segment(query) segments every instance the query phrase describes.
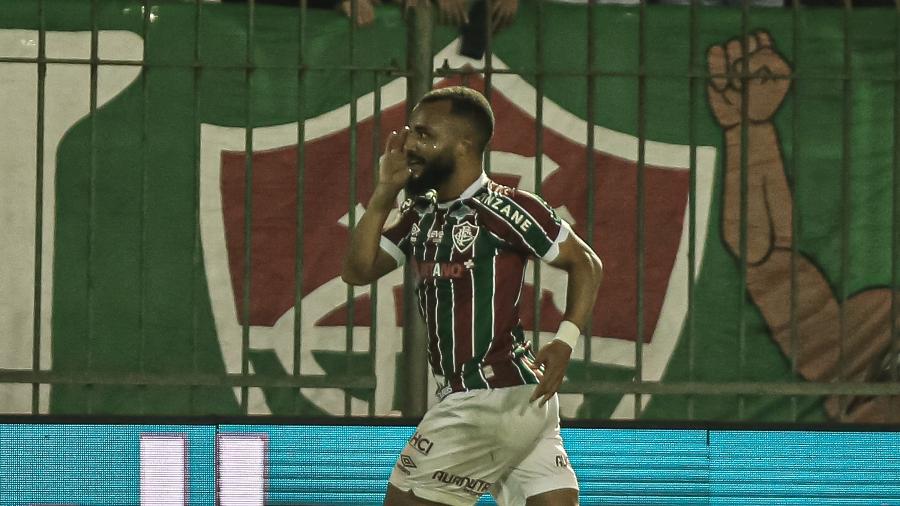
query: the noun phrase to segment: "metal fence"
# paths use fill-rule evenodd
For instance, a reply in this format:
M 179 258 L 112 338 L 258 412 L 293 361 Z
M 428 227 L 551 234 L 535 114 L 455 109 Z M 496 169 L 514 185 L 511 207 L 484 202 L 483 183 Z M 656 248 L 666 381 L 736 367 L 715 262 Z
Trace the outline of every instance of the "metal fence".
M 752 301 L 748 296 L 748 269 L 753 267 L 748 259 L 752 256 L 748 214 L 753 204 L 750 169 L 754 161 L 747 147 L 750 142 L 750 126 L 754 122 L 749 81 L 760 78 L 750 58 L 742 58 L 740 73 L 729 69 L 724 75 L 706 70 L 706 63 L 697 59 L 707 49 L 701 46 L 702 25 L 701 18 L 703 9 L 721 9 L 703 6 L 697 1 L 682 7 L 663 7 L 667 9 L 680 9 L 687 14 L 687 33 L 672 34 L 673 41 L 687 46 L 688 63 L 683 72 L 672 75 L 648 67 L 648 10 L 664 8 L 642 2 L 630 8 L 637 19 L 636 45 L 637 67 L 635 72 L 606 69 L 598 60 L 597 42 L 600 5 L 592 0 L 585 5 L 585 47 L 571 50 L 585 52 L 585 68 L 548 69 L 544 60 L 546 39 L 560 35 L 547 33 L 545 9 L 549 4 L 544 0 L 537 0 L 534 5 L 534 38 L 528 41 L 537 56 L 530 71 L 494 67 L 492 47 L 495 37 L 490 30 L 485 30 L 485 56 L 482 66 L 476 68 L 445 66 L 433 67 L 435 25 L 433 7 L 429 2 L 419 1 L 404 12 L 406 36 L 406 61 L 385 66 L 358 62 L 360 28 L 350 21 L 346 40 L 347 64 L 322 66 L 307 59 L 308 34 L 315 31 L 308 26 L 308 12 L 305 0 L 298 2 L 296 62 L 288 67 L 257 61 L 258 24 L 256 20 L 257 4 L 249 0 L 246 6 L 246 59 L 240 64 L 222 64 L 218 69 L 243 70 L 245 94 L 243 125 L 251 126 L 258 124 L 252 90 L 259 85 L 256 80 L 260 70 L 275 69 L 294 74 L 297 90 L 304 90 L 307 82 L 323 71 L 344 71 L 349 81 L 350 166 L 349 171 L 349 227 L 353 227 L 359 217 L 356 212 L 359 195 L 358 187 L 360 168 L 357 163 L 361 143 L 356 126 L 360 112 L 356 90 L 360 83 L 370 83 L 374 93 L 373 122 L 380 126 L 382 84 L 391 79 L 405 76 L 407 85 L 407 104 L 411 107 L 429 89 L 437 78 L 461 76 L 464 80 L 478 75 L 483 79 L 485 94 L 490 101 L 496 76 L 519 73 L 534 84 L 536 96 L 534 104 L 536 127 L 533 142 L 536 154 L 534 158 L 535 189 L 540 195 L 543 170 L 545 83 L 547 79 L 562 77 L 584 80 L 586 89 L 584 147 L 585 145 L 587 220 L 585 241 L 594 246 L 600 241 L 613 239 L 595 237 L 596 195 L 598 167 L 594 154 L 597 147 L 597 92 L 604 79 L 633 78 L 635 85 L 637 120 L 636 128 L 637 150 L 635 181 L 637 204 L 636 223 L 636 244 L 633 254 L 636 259 L 635 306 L 637 327 L 633 346 L 634 370 L 627 381 L 593 377 L 589 367 L 583 375 L 564 384 L 562 392 L 595 395 L 632 395 L 635 413 L 642 413 L 648 396 L 688 398 L 688 408 L 683 418 L 689 419 L 704 418 L 691 408 L 693 399 L 738 396 L 738 418 L 743 418 L 743 400 L 752 397 L 790 397 L 793 403 L 793 419 L 798 420 L 797 399 L 839 395 L 845 404 L 855 398 L 900 395 L 897 360 L 890 361 L 900 350 L 900 260 L 900 168 L 898 157 L 900 130 L 896 122 L 900 115 L 900 49 L 900 30 L 896 30 L 893 73 L 887 78 L 858 77 L 851 46 L 854 35 L 854 5 L 848 0 L 842 9 L 834 11 L 843 27 L 844 65 L 840 73 L 825 75 L 798 72 L 769 75 L 765 78 L 776 81 L 827 80 L 839 83 L 844 98 L 840 112 L 834 112 L 842 125 L 839 245 L 840 262 L 837 301 L 845 301 L 851 298 L 851 215 L 854 211 L 851 195 L 854 109 L 853 88 L 860 79 L 885 79 L 893 86 L 893 97 L 889 100 L 894 117 L 892 157 L 892 196 L 890 243 L 885 245 L 890 251 L 889 327 L 887 331 L 890 352 L 885 355 L 889 377 L 877 381 L 844 372 L 846 336 L 854 332 L 846 304 L 839 304 L 839 351 L 834 375 L 807 378 L 799 362 L 799 336 L 805 315 L 799 313 L 801 306 L 798 273 L 799 259 L 802 255 L 800 240 L 789 243 L 791 303 L 788 308 L 791 340 L 788 347 L 794 353 L 786 353 L 794 380 L 761 381 L 749 373 L 752 365 L 747 363 L 747 327 L 749 319 L 755 318 Z M 126 66 L 140 69 L 140 87 L 143 101 L 140 138 L 143 144 L 148 140 L 148 115 L 152 107 L 147 78 L 155 67 L 180 66 L 192 73 L 194 95 L 192 117 L 195 130 L 193 140 L 195 186 L 200 187 L 201 104 L 197 98 L 202 73 L 217 67 L 202 61 L 201 34 L 207 10 L 219 7 L 194 2 L 193 28 L 194 34 L 193 61 L 186 64 L 155 62 L 146 53 L 148 45 L 143 46 L 145 54 L 140 60 L 109 60 L 100 57 L 99 44 L 100 25 L 98 16 L 102 3 L 98 0 L 90 1 L 90 58 L 69 59 L 48 57 L 45 20 L 48 10 L 58 5 L 39 0 L 35 4 L 39 24 L 36 57 L 2 57 L 0 64 L 30 65 L 37 76 L 36 133 L 34 160 L 35 195 L 34 222 L 33 276 L 32 361 L 29 369 L 0 368 L 0 385 L 31 384 L 31 413 L 42 413 L 42 397 L 49 395 L 45 386 L 73 385 L 86 386 L 90 397 L 90 389 L 96 386 L 124 386 L 191 387 L 192 395 L 203 395 L 201 387 L 236 386 L 241 412 L 247 415 L 250 389 L 258 386 L 299 392 L 301 388 L 344 388 L 344 414 L 353 412 L 351 391 L 368 391 L 371 400 L 375 389 L 375 372 L 365 375 L 323 376 L 302 370 L 300 353 L 303 343 L 303 272 L 308 269 L 317 269 L 301 254 L 296 255 L 294 269 L 296 281 L 294 303 L 293 347 L 294 351 L 292 367 L 287 376 L 277 377 L 251 373 L 249 355 L 252 329 L 250 324 L 253 256 L 253 204 L 254 156 L 246 156 L 244 183 L 243 252 L 241 305 L 242 323 L 240 373 L 214 374 L 193 371 L 183 374 L 156 373 L 145 369 L 143 357 L 139 359 L 135 370 L 124 372 L 99 372 L 92 369 L 92 310 L 86 314 L 88 333 L 85 368 L 80 372 L 58 372 L 49 369 L 45 360 L 48 328 L 42 325 L 42 314 L 51 302 L 43 288 L 45 279 L 54 273 L 46 271 L 46 252 L 42 242 L 51 216 L 46 216 L 44 179 L 51 168 L 45 164 L 45 134 L 44 113 L 47 101 L 45 81 L 48 65 L 88 66 L 90 74 L 89 124 L 91 135 L 87 152 L 90 168 L 90 181 L 88 193 L 89 223 L 88 258 L 94 243 L 93 229 L 98 218 L 96 207 L 99 134 L 97 123 L 98 97 L 98 76 L 103 68 Z M 707 83 L 730 79 L 742 84 L 735 89 L 741 103 L 738 120 L 740 152 L 736 159 L 739 165 L 740 199 L 737 207 L 740 225 L 736 240 L 739 275 L 739 298 L 737 347 L 732 351 L 738 358 L 737 380 L 708 382 L 695 374 L 697 349 L 694 340 L 696 329 L 696 283 L 701 263 L 697 257 L 696 177 L 699 140 L 697 136 L 698 118 L 696 112 L 707 99 L 703 92 Z M 687 310 L 680 339 L 687 344 L 687 373 L 682 379 L 668 381 L 646 380 L 643 371 L 644 348 L 649 338 L 645 322 L 646 253 L 648 249 L 645 208 L 648 204 L 645 177 L 647 165 L 646 147 L 649 140 L 647 121 L 650 104 L 648 97 L 648 79 L 684 79 L 688 90 L 687 117 L 682 118 L 689 148 L 689 195 L 685 221 L 687 229 L 687 281 L 685 288 Z M 405 390 L 401 396 L 403 415 L 420 416 L 428 406 L 428 373 L 425 360 L 409 359 L 405 371 Z M 405 275 L 405 326 L 403 330 L 403 349 L 417 353 L 425 348 L 425 332 L 412 302 L 412 273 L 408 266 Z M 296 102 L 296 137 L 297 193 L 302 196 L 307 183 L 305 165 L 306 122 L 310 107 L 301 91 Z M 739 10 L 740 32 L 736 36 L 741 54 L 749 54 L 753 49 L 752 35 L 756 29 L 753 6 L 745 0 Z M 782 124 L 789 125 L 792 142 L 791 156 L 798 157 L 804 146 L 796 141 L 801 138 L 800 107 L 795 107 L 782 115 Z M 346 290 L 347 314 L 344 341 L 347 350 L 354 349 L 354 314 L 360 310 L 355 304 L 356 292 L 349 285 Z M 376 321 L 385 315 L 378 315 L 378 298 L 382 296 L 376 283 L 369 290 L 371 301 L 371 323 L 368 330 L 368 350 L 374 355 L 377 345 Z M 793 27 L 795 49 L 801 44 L 800 33 L 806 9 L 796 2 L 783 16 L 786 24 Z M 157 7 L 147 0 L 132 5 L 142 10 L 141 37 L 145 42 L 154 36 L 152 24 Z M 198 195 L 194 203 L 194 277 L 202 258 L 199 218 L 200 204 Z M 307 212 L 303 199 L 298 197 L 296 206 L 297 252 L 304 251 L 304 228 Z M 531 283 L 535 286 L 532 321 L 541 322 L 541 266 L 535 265 Z M 801 210 L 795 205 L 789 209 L 792 237 L 800 237 Z M 584 361 L 591 364 L 598 353 L 594 339 L 584 339 Z M 372 128 L 372 159 L 376 161 L 383 141 L 379 128 Z M 244 151 L 253 154 L 255 141 L 253 128 L 245 128 Z M 146 188 L 153 176 L 148 170 L 148 161 L 145 151 L 142 155 L 142 188 Z M 142 269 L 138 291 L 143 295 L 151 281 Z M 491 26 L 492 1 L 484 2 L 486 26 Z M 152 318 L 142 305 L 139 325 L 143 328 Z M 375 402 L 369 401 L 365 409 L 369 415 L 376 415 Z M 538 324 L 531 334 L 535 344 L 541 344 Z M 89 281 L 87 296 L 90 309 L 93 292 Z M 96 267 L 88 265 L 85 275 L 90 279 Z M 358 6 L 353 0 L 351 18 L 356 18 Z M 800 68 L 798 50 L 794 55 L 793 66 Z M 727 164 L 726 153 L 719 153 L 720 164 Z M 346 370 L 352 369 L 351 357 L 348 353 Z M 485 160 L 485 168 L 490 173 L 490 155 Z M 195 305 L 192 309 L 195 321 L 200 309 Z M 797 86 L 791 86 L 789 97 L 797 93 Z M 142 230 L 146 223 L 142 221 L 133 225 Z M 198 348 L 192 345 L 195 366 Z M 585 329 L 585 336 L 595 335 L 592 329 Z M 897 415 L 893 411 L 887 417 L 895 421 Z M 895 18 L 900 23 L 900 3 Z M 843 408 L 835 420 L 843 420 Z M 93 412 L 89 401 L 85 413 Z M 194 293 L 191 298 L 199 298 L 202 294 Z

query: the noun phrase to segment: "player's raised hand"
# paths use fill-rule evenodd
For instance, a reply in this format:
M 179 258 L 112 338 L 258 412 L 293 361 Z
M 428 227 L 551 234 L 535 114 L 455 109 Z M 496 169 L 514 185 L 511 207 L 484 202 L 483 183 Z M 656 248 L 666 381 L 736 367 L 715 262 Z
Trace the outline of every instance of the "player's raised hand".
M 378 184 L 395 195 L 404 187 L 411 174 L 407 164 L 405 144 L 410 131 L 409 127 L 405 127 L 400 131 L 393 131 L 389 136 L 387 140 L 384 153 L 380 160 L 378 179 Z
M 538 351 L 532 368 L 536 370 L 543 366 L 543 376 L 539 377 L 540 381 L 531 398 L 531 402 L 541 398 L 539 406 L 542 406 L 557 393 L 563 381 L 572 351 L 571 347 L 567 344 L 557 340 L 553 340 Z
M 741 122 L 742 108 L 746 107 L 748 120 L 757 122 L 769 120 L 781 104 L 790 85 L 790 77 L 791 70 L 785 59 L 774 50 L 772 40 L 768 32 L 758 31 L 748 35 L 743 45 L 739 39 L 733 39 L 724 44 L 711 47 L 708 51 L 707 60 L 710 77 L 708 88 L 709 102 L 718 121 L 722 127 L 727 128 L 737 125 Z M 746 95 L 741 90 L 746 86 Z M 748 103 L 743 104 L 745 96 Z

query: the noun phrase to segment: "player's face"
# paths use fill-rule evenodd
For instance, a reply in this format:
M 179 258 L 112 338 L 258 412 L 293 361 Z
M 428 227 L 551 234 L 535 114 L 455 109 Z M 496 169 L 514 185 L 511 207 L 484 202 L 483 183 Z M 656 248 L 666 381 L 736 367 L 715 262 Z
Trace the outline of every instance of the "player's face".
M 419 104 L 411 114 L 409 125 L 411 131 L 406 141 L 407 162 L 412 174 L 406 185 L 407 195 L 420 195 L 431 189 L 436 189 L 449 179 L 456 169 L 454 149 L 459 141 L 457 130 L 458 126 L 450 111 L 451 104 L 448 100 Z

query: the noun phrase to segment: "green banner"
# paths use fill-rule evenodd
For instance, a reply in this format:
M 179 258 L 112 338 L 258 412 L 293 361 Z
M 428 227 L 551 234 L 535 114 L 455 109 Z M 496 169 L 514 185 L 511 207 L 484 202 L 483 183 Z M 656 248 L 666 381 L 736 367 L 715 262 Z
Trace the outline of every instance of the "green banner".
M 402 351 L 402 276 L 399 269 L 379 281 L 376 297 L 366 287 L 349 294 L 338 273 L 350 226 L 372 193 L 373 163 L 387 132 L 404 124 L 405 80 L 391 73 L 346 68 L 405 68 L 406 28 L 400 9 L 380 6 L 375 23 L 352 33 L 347 20 L 333 12 L 256 5 L 250 25 L 247 6 L 160 1 L 147 10 L 134 1 L 51 1 L 0 1 L 0 111 L 3 115 L 0 208 L 8 239 L 0 245 L 0 369 L 41 369 L 63 374 L 215 376 L 246 370 L 274 380 L 298 372 L 330 378 L 355 374 L 377 378 L 371 389 L 250 387 L 245 407 L 250 414 L 300 415 L 391 414 L 401 404 L 403 364 L 425 357 Z M 491 98 L 498 124 L 490 161 L 496 179 L 539 192 L 599 252 L 607 271 L 593 320 L 590 361 L 579 345 L 569 369 L 569 380 L 632 381 L 693 382 L 888 382 L 891 338 L 898 326 L 898 243 L 896 143 L 898 17 L 894 9 L 832 10 L 729 9 L 670 6 L 596 6 L 589 53 L 587 6 L 523 3 L 513 25 L 493 38 L 492 66 L 514 72 L 491 75 Z M 886 398 L 698 395 L 621 396 L 566 393 L 560 403 L 565 417 L 782 421 L 896 421 L 900 406 Z M 242 414 L 240 389 L 227 386 L 112 386 L 104 384 L 42 386 L 37 396 L 40 413 L 187 414 Z M 542 340 L 551 339 L 565 309 L 565 279 L 547 267 L 540 270 L 540 294 L 529 281 L 522 295 L 523 326 Z M 456 31 L 440 26 L 435 33 L 435 67 L 484 64 L 459 55 Z M 34 396 L 31 384 L 1 384 L 0 412 L 30 412 Z M 482 77 L 436 79 L 437 86 L 460 82 L 484 88 Z M 45 75 L 27 58 L 49 57 Z M 92 45 L 103 63 L 92 73 Z M 727 75 L 745 70 L 752 76 L 743 82 Z

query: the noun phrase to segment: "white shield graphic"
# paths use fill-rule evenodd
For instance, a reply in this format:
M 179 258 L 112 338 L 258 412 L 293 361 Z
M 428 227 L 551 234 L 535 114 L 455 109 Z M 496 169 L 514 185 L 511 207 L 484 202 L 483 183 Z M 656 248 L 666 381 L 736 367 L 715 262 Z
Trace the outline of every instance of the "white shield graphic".
M 244 152 L 245 129 L 203 124 L 201 164 L 201 228 L 204 257 L 217 332 L 229 373 L 241 371 L 241 326 L 235 304 L 239 281 L 230 269 L 226 208 L 223 204 L 223 169 L 228 153 Z M 330 208 L 307 226 L 323 227 L 323 245 L 304 259 L 304 268 L 320 278 L 302 299 L 302 313 L 299 317 L 302 344 L 297 353 L 303 374 L 321 374 L 325 372 L 311 354 L 317 350 L 345 351 L 345 327 L 335 315 L 343 310 L 348 294 L 334 261 L 341 256 L 349 219 L 348 201 L 335 198 L 332 203 L 320 194 L 320 205 Z M 662 377 L 680 334 L 687 310 L 688 262 L 687 188 L 684 183 L 675 204 L 677 213 L 670 209 L 657 212 L 663 219 L 678 213 L 679 221 L 669 248 L 669 272 L 659 283 L 653 323 L 642 347 L 642 381 L 656 381 Z M 378 383 L 374 398 L 376 414 L 390 413 L 394 389 L 396 353 L 401 351 L 401 328 L 394 300 L 389 296 L 403 281 L 398 269 L 378 281 L 375 366 Z M 542 189 L 562 195 L 576 186 L 561 184 L 572 167 L 565 153 L 579 146 L 583 151 L 586 123 L 544 97 L 542 107 L 548 147 L 542 158 Z M 294 355 L 294 307 L 272 311 L 267 324 L 251 325 L 250 349 L 274 349 L 286 369 L 290 371 Z M 716 155 L 714 147 L 696 147 L 695 274 L 700 271 L 706 237 Z M 537 96 L 532 86 L 516 75 L 502 74 L 493 76 L 495 113 L 533 121 Z M 505 148 L 502 136 L 492 143 L 491 176 L 529 191 L 535 189 L 534 157 L 517 147 Z M 592 342 L 592 362 L 634 368 L 637 348 L 632 338 L 604 324 L 600 314 Z M 595 125 L 596 153 L 627 177 L 633 178 L 638 154 L 638 138 Z M 667 174 L 686 182 L 692 152 L 689 146 L 647 141 L 644 146 L 647 168 L 664 184 Z M 329 143 L 347 129 L 350 105 L 306 121 L 307 146 Z M 276 152 L 297 145 L 297 123 L 253 129 L 255 153 Z M 566 279 L 551 268 L 541 269 L 541 284 L 560 316 L 566 305 Z M 344 413 L 343 392 L 335 389 L 304 389 L 304 394 L 324 410 L 334 414 Z M 395 80 L 380 89 L 383 118 L 403 108 L 406 87 L 404 80 Z M 559 215 L 578 230 L 587 220 L 576 201 L 548 197 Z M 477 233 L 475 226 L 460 224 L 453 231 L 454 244 L 461 251 L 470 247 Z M 435 56 L 436 66 L 446 59 L 453 67 L 472 62 L 455 54 L 457 43 L 453 42 Z M 354 326 L 353 351 L 368 352 L 368 323 Z M 371 93 L 358 100 L 358 118 L 361 123 L 370 122 L 376 94 Z M 636 416 L 633 396 L 624 396 L 612 417 L 629 418 Z M 581 394 L 568 394 L 561 399 L 563 416 L 572 416 L 582 401 Z M 251 388 L 250 413 L 269 412 L 259 391 Z M 540 334 L 542 342 L 553 338 L 554 323 L 541 324 Z M 352 295 L 359 301 L 368 300 L 369 287 L 356 288 Z M 366 414 L 367 404 L 353 400 L 352 414 Z M 608 243 L 597 243 L 604 260 L 617 258 L 615 253 L 603 253 Z M 582 345 L 572 353 L 576 359 L 585 357 Z M 533 279 L 533 268 L 529 262 L 525 280 Z M 356 218 L 364 211 L 361 204 L 355 203 Z M 505 68 L 504 63 L 494 56 L 494 67 Z M 641 396 L 645 407 L 649 396 Z M 555 141 L 560 149 L 552 150 Z

